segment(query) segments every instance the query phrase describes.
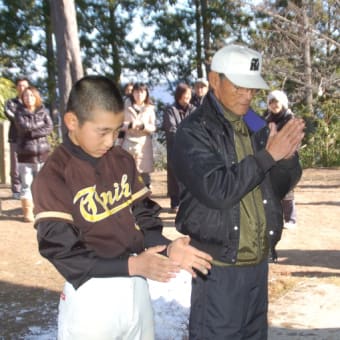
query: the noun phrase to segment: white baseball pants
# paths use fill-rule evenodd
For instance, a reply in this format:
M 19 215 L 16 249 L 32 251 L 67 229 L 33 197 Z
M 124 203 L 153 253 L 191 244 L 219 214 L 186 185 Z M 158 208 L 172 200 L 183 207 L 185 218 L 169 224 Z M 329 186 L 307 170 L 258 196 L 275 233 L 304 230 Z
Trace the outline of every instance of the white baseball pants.
M 58 328 L 58 340 L 154 340 L 154 335 L 153 314 L 147 281 L 140 277 L 118 277 L 114 278 L 92 278 L 75 291 L 74 287 L 66 281 L 59 305 Z

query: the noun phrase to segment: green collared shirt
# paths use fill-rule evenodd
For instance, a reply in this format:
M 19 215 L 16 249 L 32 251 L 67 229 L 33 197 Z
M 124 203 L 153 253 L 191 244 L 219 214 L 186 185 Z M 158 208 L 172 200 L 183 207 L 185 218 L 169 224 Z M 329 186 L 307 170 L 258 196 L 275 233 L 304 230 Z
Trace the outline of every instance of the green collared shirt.
M 266 222 L 264 209 L 262 201 L 262 194 L 258 185 L 250 192 L 241 199 L 240 206 L 240 236 L 238 254 L 236 265 L 246 265 L 258 263 L 266 256 L 268 249 L 268 244 L 266 236 Z M 234 139 L 237 156 L 239 162 L 248 155 L 253 155 L 253 150 L 248 129 L 242 117 L 234 114 L 224 108 L 224 116 L 232 125 L 234 132 Z M 226 265 L 218 261 L 213 261 L 217 265 Z

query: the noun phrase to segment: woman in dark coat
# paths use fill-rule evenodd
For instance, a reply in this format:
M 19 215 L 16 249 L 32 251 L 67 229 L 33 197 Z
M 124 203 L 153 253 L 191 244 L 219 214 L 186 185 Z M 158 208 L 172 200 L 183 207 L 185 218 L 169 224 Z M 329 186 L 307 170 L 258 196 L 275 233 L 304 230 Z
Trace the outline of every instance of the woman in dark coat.
M 179 83 L 175 91 L 175 101 L 172 105 L 167 107 L 164 114 L 163 121 L 163 128 L 165 132 L 167 148 L 167 183 L 168 195 L 170 198 L 170 205 L 172 212 L 176 213 L 178 208 L 179 202 L 179 189 L 177 180 L 173 172 L 171 164 L 171 156 L 173 147 L 174 139 L 177 129 L 177 128 L 183 119 L 193 112 L 196 107 L 190 103 L 192 92 L 190 86 L 184 83 Z
M 21 108 L 17 112 L 15 118 L 15 124 L 18 132 L 17 141 L 17 150 L 19 169 L 22 184 L 20 196 L 25 222 L 32 222 L 34 218 L 33 213 L 33 206 L 31 190 L 31 185 L 35 176 L 42 167 L 48 156 L 50 150 L 50 146 L 47 137 L 52 131 L 53 127 L 53 123 L 48 111 L 43 105 L 39 91 L 34 86 L 28 86 L 23 92 L 21 96 L 23 104 Z

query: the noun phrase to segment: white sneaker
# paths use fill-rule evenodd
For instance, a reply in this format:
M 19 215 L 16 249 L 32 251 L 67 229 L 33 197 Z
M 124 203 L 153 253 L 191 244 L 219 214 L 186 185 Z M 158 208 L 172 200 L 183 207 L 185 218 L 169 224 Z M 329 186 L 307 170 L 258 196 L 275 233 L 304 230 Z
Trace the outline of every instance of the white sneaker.
M 293 229 L 297 227 L 297 224 L 294 222 L 290 222 L 292 221 L 284 223 L 284 229 Z

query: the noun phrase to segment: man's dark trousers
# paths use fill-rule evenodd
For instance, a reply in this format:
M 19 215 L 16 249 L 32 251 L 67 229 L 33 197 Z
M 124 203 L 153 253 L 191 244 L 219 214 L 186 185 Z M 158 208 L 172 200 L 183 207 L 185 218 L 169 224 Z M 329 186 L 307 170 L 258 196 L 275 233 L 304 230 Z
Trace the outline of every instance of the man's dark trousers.
M 268 303 L 268 264 L 267 259 L 258 264 L 251 266 L 213 266 L 210 273 L 207 278 L 199 277 L 193 280 L 192 287 L 190 320 L 189 324 L 190 340 L 266 340 L 268 329 L 267 317 Z

